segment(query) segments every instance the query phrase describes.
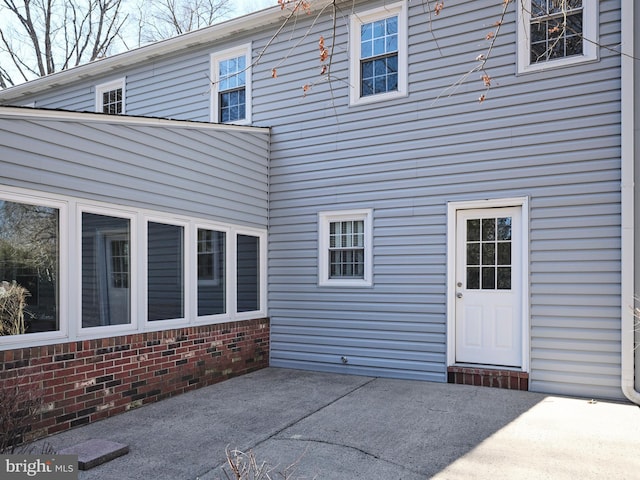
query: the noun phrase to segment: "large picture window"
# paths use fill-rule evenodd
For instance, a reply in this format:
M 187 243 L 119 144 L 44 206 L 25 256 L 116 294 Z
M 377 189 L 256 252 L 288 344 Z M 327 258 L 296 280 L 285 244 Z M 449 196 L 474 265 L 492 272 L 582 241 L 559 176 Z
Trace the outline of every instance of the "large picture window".
M 82 328 L 112 325 L 131 324 L 131 316 L 130 225 L 129 219 L 84 212 L 82 218 Z
M 153 222 L 148 222 L 147 252 L 147 288 L 148 320 L 152 321 L 184 318 L 184 230 L 182 226 Z
M 205 219 L 5 186 L 0 188 L 0 349 L 19 348 L 142 332 L 266 317 L 266 230 L 214 222 Z
M 59 308 L 59 210 L 52 207 L 0 200 L 0 336 L 56 331 L 60 329 Z

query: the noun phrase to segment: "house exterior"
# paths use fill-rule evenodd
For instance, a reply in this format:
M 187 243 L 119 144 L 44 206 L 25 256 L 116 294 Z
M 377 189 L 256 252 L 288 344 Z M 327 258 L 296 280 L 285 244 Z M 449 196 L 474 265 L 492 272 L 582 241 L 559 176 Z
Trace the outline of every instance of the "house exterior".
M 116 352 L 122 338 L 225 327 L 204 343 L 238 349 L 239 329 L 256 341 L 242 369 L 263 366 L 266 345 L 271 366 L 442 382 L 471 383 L 552 393 L 638 401 L 634 362 L 633 303 L 637 273 L 634 170 L 638 141 L 638 64 L 634 22 L 640 15 L 631 2 L 586 0 L 570 2 L 569 27 L 557 33 L 558 12 L 536 1 L 520 0 L 506 6 L 491 0 L 460 1 L 432 19 L 424 2 L 372 1 L 312 2 L 309 15 L 300 14 L 274 37 L 290 12 L 276 7 L 1 91 L 0 197 L 6 202 L 37 204 L 66 213 L 68 257 L 59 260 L 66 279 L 57 287 L 78 289 L 56 331 L 0 339 L 5 364 L 39 346 L 69 356 L 81 343 L 103 342 Z M 317 38 L 323 35 L 332 60 L 319 60 Z M 96 382 L 94 373 L 75 372 L 78 384 Z M 90 397 L 105 417 L 114 409 Z M 142 402 L 169 394 L 156 387 Z M 93 421 L 93 413 L 74 416 L 71 422 Z M 116 253 L 97 255 L 111 241 Z M 474 70 L 481 58 L 488 58 L 484 71 Z M 324 61 L 331 80 L 319 75 Z M 103 384 L 117 380 L 104 372 Z M 104 278 L 119 281 L 104 287 Z

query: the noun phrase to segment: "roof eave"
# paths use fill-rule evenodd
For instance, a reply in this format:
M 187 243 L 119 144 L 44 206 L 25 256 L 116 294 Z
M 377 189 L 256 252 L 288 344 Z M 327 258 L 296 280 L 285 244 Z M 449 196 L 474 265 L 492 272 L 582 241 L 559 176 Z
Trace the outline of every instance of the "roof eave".
M 216 40 L 221 40 L 231 36 L 241 34 L 285 19 L 290 12 L 276 6 L 174 37 L 147 45 L 42 77 L 0 91 L 0 101 L 7 101 L 18 100 L 23 97 L 39 93 L 84 79 L 106 74 L 146 61 L 186 49 L 201 46 Z

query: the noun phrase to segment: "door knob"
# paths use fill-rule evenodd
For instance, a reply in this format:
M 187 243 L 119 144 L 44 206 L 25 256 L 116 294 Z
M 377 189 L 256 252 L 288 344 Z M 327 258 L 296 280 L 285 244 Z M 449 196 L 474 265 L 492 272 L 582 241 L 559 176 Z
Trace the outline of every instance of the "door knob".
M 463 293 L 461 292 L 457 292 L 456 295 L 457 298 L 461 298 L 463 297 Z

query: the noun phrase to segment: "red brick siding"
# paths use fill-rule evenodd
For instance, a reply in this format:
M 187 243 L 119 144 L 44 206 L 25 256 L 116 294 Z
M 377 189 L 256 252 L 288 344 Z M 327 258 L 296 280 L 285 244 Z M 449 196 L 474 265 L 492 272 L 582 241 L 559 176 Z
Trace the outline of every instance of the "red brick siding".
M 36 347 L 0 351 L 0 388 L 17 384 L 26 390 L 30 388 L 42 395 L 42 408 L 26 439 L 35 439 L 114 415 L 136 407 L 266 367 L 269 360 L 269 319 L 259 319 L 144 333 Z
M 448 367 L 448 383 L 491 387 L 527 391 L 529 374 L 526 372 L 520 372 L 516 371 L 454 366 Z

